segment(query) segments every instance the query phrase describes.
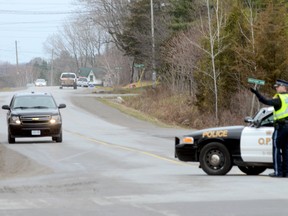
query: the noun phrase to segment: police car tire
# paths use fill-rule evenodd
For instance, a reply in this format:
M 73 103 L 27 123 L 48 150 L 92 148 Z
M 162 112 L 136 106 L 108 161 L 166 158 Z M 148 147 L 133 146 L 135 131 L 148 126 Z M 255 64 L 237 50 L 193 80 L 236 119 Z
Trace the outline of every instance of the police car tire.
M 231 156 L 228 150 L 223 144 L 215 142 L 206 145 L 201 149 L 199 161 L 200 161 L 200 165 L 204 172 L 205 172 L 209 175 L 224 175 L 228 173 L 231 169 L 232 167 Z
M 266 169 L 266 167 L 248 166 L 238 166 L 239 169 L 244 173 L 248 175 L 258 175 L 265 171 Z

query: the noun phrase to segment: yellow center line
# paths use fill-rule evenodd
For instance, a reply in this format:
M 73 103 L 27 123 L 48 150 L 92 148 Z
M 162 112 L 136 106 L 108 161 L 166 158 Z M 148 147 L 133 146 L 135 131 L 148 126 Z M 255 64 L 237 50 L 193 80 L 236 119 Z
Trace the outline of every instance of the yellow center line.
M 184 162 L 178 161 L 161 156 L 156 154 L 145 151 L 144 151 L 137 149 L 132 148 L 110 143 L 94 139 L 95 138 L 90 138 L 85 136 L 81 134 L 76 132 L 69 131 L 65 130 L 68 132 L 83 138 L 92 142 L 107 146 L 114 148 L 122 149 L 122 150 L 139 153 L 140 154 L 142 154 L 155 158 L 165 161 L 175 164 L 185 166 L 191 166 L 193 165 Z

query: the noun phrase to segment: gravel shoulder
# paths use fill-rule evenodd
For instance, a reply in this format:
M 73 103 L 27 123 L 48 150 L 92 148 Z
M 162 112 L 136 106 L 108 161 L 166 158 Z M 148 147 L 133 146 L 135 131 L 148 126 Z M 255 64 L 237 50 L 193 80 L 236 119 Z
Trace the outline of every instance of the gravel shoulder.
M 41 175 L 51 173 L 52 171 L 48 168 L 42 165 L 41 165 L 21 154 L 8 148 L 4 145 L 0 145 L 0 180 L 15 178 L 33 176 L 41 174 Z

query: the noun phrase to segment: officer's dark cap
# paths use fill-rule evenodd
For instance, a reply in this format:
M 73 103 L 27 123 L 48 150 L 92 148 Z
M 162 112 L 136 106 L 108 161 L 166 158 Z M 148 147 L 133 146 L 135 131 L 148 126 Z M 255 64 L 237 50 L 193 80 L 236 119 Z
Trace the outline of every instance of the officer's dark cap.
M 277 81 L 276 79 L 276 84 L 275 82 L 274 87 L 283 86 L 284 86 L 288 87 L 288 82 L 287 81 L 278 79 Z

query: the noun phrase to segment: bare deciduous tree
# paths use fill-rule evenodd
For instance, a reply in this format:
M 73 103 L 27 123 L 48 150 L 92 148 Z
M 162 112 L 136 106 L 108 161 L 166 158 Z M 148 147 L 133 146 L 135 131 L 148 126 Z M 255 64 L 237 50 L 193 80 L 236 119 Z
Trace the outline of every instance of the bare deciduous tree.
M 165 63 L 170 68 L 164 72 L 163 76 L 173 89 L 173 91 L 177 90 L 184 91 L 189 91 L 191 95 L 195 93 L 196 85 L 194 81 L 194 76 L 193 74 L 196 69 L 199 70 L 201 69 L 198 67 L 198 62 L 203 53 L 201 49 L 199 49 L 190 46 L 190 40 L 191 40 L 200 44 L 201 35 L 197 28 L 190 28 L 190 30 L 185 32 L 179 33 L 177 37 L 175 37 L 171 40 L 169 42 L 166 46 L 163 54 Z
M 206 0 L 206 10 L 207 8 L 206 18 L 203 17 L 199 26 L 199 30 L 201 33 L 203 38 L 208 41 L 208 45 L 200 44 L 187 37 L 193 47 L 197 48 L 202 51 L 206 55 L 207 55 L 210 61 L 210 67 L 206 67 L 206 71 L 202 71 L 206 76 L 210 78 L 213 83 L 213 86 L 208 86 L 214 95 L 214 106 L 215 120 L 218 125 L 219 120 L 218 111 L 218 81 L 220 77 L 221 73 L 221 68 L 217 68 L 216 61 L 217 56 L 224 51 L 226 47 L 223 43 L 223 37 L 221 37 L 221 32 L 225 25 L 226 20 L 225 5 L 225 1 L 213 0 Z
M 118 1 L 112 0 L 78 0 L 84 7 L 85 16 L 83 16 L 84 20 L 90 20 L 98 26 L 103 27 L 111 36 L 116 45 L 120 50 L 124 50 L 123 47 L 125 46 L 122 42 L 118 37 L 122 34 L 124 28 L 123 23 L 125 19 L 129 13 L 128 4 L 129 6 L 130 1 L 126 0 L 116 0 Z
M 117 86 L 119 85 L 128 83 L 130 78 L 132 63 L 131 59 L 127 56 L 124 56 L 122 52 L 116 47 L 114 46 L 110 46 L 112 47 L 107 48 L 103 54 L 98 58 L 99 63 L 98 65 L 105 68 L 107 73 L 106 74 L 105 81 L 106 79 L 106 85 L 111 86 Z
M 97 66 L 97 57 L 101 55 L 101 50 L 104 50 L 105 45 L 109 39 L 105 33 L 105 32 L 101 30 L 99 26 L 95 26 L 89 21 L 82 21 L 84 20 L 79 18 L 75 21 L 71 22 L 65 24 L 62 31 L 58 35 L 54 35 L 49 38 L 45 44 L 45 47 L 48 52 L 53 52 L 55 57 L 58 58 L 64 53 L 68 53 L 74 58 L 74 62 L 76 66 L 75 70 L 81 67 L 93 67 Z

